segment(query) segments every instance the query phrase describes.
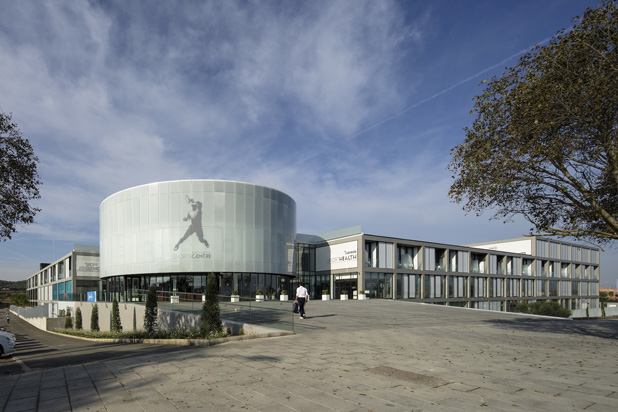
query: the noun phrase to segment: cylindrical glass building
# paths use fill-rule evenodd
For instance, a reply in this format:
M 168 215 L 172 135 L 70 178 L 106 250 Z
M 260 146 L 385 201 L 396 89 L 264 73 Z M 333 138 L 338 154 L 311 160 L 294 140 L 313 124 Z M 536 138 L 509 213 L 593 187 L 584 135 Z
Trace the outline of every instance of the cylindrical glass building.
M 204 289 L 206 276 L 212 271 L 220 277 L 220 293 L 229 295 L 234 290 L 250 298 L 260 288 L 268 298 L 276 299 L 281 290 L 285 290 L 294 271 L 294 245 L 296 234 L 296 205 L 294 200 L 283 192 L 263 186 L 231 181 L 209 180 L 185 180 L 154 183 L 127 189 L 111 195 L 102 202 L 100 208 L 100 268 L 104 299 L 130 300 L 137 292 L 155 284 L 158 290 L 200 295 Z

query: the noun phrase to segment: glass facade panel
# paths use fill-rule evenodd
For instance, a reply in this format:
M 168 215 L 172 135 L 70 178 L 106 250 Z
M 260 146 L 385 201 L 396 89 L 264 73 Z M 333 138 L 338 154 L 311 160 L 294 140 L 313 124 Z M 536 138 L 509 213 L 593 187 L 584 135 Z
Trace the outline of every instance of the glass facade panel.
M 416 246 L 410 246 L 398 245 L 397 250 L 397 268 L 401 269 L 418 270 L 420 269 L 420 247 Z
M 393 244 L 384 242 L 365 242 L 365 255 L 367 256 L 366 267 L 393 269 Z
M 549 296 L 558 296 L 559 285 L 559 281 L 555 280 L 550 280 L 549 283 Z
M 470 297 L 487 297 L 486 289 L 487 283 L 487 278 L 475 277 L 471 277 L 470 282 Z
M 448 276 L 448 298 L 467 298 L 467 277 L 463 276 Z
M 506 296 L 509 297 L 519 297 L 520 295 L 520 279 L 507 279 L 507 284 L 506 282 L 507 289 Z
M 548 257 L 548 242 L 544 240 L 537 239 L 536 242 L 536 255 L 540 257 Z
M 441 275 L 424 275 L 424 298 L 428 299 L 439 298 L 444 298 L 445 290 L 445 276 Z
M 365 290 L 369 292 L 368 297 L 372 298 L 391 299 L 393 298 L 393 273 L 384 273 L 366 272 L 365 275 Z
M 504 291 L 505 279 L 499 278 L 491 278 L 490 277 L 488 286 L 489 292 L 489 297 L 503 297 L 504 295 Z
M 397 274 L 397 299 L 418 299 L 422 296 L 420 296 L 421 275 Z
M 536 296 L 540 296 L 542 297 L 547 296 L 547 282 L 548 281 L 539 279 L 540 280 L 536 280 Z
M 523 261 L 522 272 L 523 276 L 533 276 L 533 260 L 524 258 Z

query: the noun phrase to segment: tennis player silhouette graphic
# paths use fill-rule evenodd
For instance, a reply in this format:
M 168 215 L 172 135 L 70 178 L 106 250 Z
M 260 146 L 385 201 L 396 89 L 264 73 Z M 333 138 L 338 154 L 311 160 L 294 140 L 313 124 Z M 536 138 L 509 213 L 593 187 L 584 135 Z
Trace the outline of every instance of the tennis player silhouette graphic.
M 209 243 L 204 239 L 202 225 L 202 203 L 193 199 L 190 199 L 188 195 L 185 195 L 186 201 L 190 205 L 190 209 L 187 214 L 183 219 L 183 221 L 190 221 L 191 222 L 187 230 L 184 235 L 177 243 L 174 248 L 174 251 L 177 251 L 181 243 L 183 243 L 191 234 L 195 233 L 197 236 L 199 241 L 204 244 L 208 249 Z

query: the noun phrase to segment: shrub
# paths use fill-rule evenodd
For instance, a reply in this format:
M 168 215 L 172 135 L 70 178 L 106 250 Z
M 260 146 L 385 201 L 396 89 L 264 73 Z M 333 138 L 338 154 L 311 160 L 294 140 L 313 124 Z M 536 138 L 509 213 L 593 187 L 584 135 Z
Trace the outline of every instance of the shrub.
M 562 317 L 567 318 L 571 316 L 571 310 L 560 305 L 557 301 L 553 300 L 546 300 L 544 301 L 539 301 L 528 304 L 525 302 L 519 302 L 515 308 L 515 312 L 518 312 L 532 314 L 545 316 Z
M 102 331 L 95 332 L 71 329 L 55 329 L 54 332 L 75 336 L 99 339 L 131 339 L 135 340 L 152 339 L 199 339 L 201 335 L 199 330 L 191 329 L 178 329 L 166 331 L 154 331 L 151 335 L 144 330 L 122 332 Z M 211 335 L 209 338 L 223 338 L 231 335 L 229 330 L 226 332 L 222 332 Z
M 112 321 L 111 330 L 115 332 L 121 332 L 122 328 L 119 310 L 119 306 L 117 301 L 115 297 L 113 300 L 112 307 Z
M 200 328 L 201 336 L 208 338 L 213 335 L 218 333 L 222 333 L 222 320 L 221 322 L 219 303 L 217 293 L 218 287 L 217 276 L 211 272 L 208 276 L 205 294 L 205 300 L 202 310 Z
M 547 300 L 545 301 L 539 301 L 535 302 L 529 306 L 530 313 L 538 315 L 551 316 L 558 317 L 562 317 L 566 318 L 571 316 L 571 310 L 560 305 L 557 301 L 553 300 Z
M 67 329 L 73 328 L 73 320 L 71 316 L 71 313 L 70 308 L 67 308 L 66 313 L 65 322 L 65 326 L 63 326 Z
M 149 336 L 153 335 L 156 329 L 157 325 L 156 321 L 157 319 L 158 306 L 157 301 L 156 288 L 153 284 L 149 289 L 146 301 L 146 305 L 144 321 L 144 328 Z
M 515 312 L 522 313 L 529 313 L 528 310 L 528 303 L 526 302 L 518 302 L 514 309 Z
M 81 330 L 82 328 L 82 315 L 81 310 L 79 307 L 76 309 L 75 318 L 75 326 L 77 330 Z
M 237 290 L 233 290 L 232 293 L 232 295 L 238 295 L 238 291 Z
M 256 295 L 263 295 L 263 291 L 260 289 L 258 289 L 256 293 Z
M 95 303 L 92 310 L 91 319 L 91 323 L 90 330 L 94 332 L 98 332 L 100 330 L 99 326 L 98 305 Z

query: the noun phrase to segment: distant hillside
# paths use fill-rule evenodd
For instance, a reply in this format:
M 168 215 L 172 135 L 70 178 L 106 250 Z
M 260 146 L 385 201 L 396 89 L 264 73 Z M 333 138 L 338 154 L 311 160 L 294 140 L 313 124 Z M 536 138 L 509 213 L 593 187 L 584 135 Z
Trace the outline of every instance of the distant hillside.
M 26 280 L 16 281 L 12 281 L 0 280 L 0 290 L 14 290 L 25 291 L 27 287 L 26 282 Z

